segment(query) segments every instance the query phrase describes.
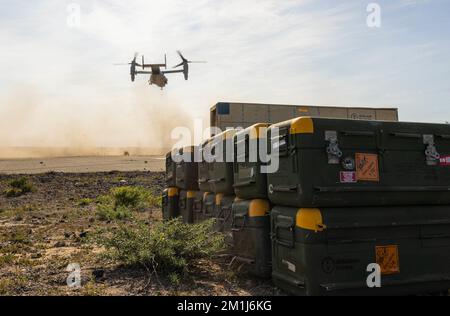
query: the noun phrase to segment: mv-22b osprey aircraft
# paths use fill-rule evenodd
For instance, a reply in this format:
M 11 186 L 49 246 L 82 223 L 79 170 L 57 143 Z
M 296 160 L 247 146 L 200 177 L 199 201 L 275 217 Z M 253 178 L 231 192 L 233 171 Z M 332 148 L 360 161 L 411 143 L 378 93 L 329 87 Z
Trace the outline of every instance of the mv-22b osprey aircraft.
M 165 64 L 145 64 L 144 56 L 142 56 L 142 62 L 140 65 L 137 61 L 138 53 L 135 54 L 134 59 L 127 65 L 130 65 L 130 69 L 131 81 L 134 82 L 138 74 L 150 74 L 149 85 L 156 85 L 162 89 L 167 85 L 168 81 L 166 74 L 177 73 L 183 73 L 186 81 L 189 77 L 189 64 L 194 63 L 207 63 L 203 61 L 190 61 L 185 58 L 180 51 L 177 51 L 182 61 L 181 63 L 172 68 L 178 68 L 183 66 L 183 70 L 167 70 L 167 57 L 165 56 Z M 138 66 L 142 68 L 142 71 L 137 70 Z M 152 71 L 145 71 L 146 68 L 150 68 Z M 161 68 L 165 68 L 165 70 L 161 70 Z

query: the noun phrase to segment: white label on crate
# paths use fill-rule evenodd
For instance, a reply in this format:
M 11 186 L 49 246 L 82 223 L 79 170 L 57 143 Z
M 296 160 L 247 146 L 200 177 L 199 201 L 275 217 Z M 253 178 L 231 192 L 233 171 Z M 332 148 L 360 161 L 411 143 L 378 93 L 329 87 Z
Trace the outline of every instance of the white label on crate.
M 292 263 L 286 260 L 283 260 L 282 263 L 286 265 L 287 265 L 288 270 L 289 270 L 295 273 L 296 271 L 296 266 Z

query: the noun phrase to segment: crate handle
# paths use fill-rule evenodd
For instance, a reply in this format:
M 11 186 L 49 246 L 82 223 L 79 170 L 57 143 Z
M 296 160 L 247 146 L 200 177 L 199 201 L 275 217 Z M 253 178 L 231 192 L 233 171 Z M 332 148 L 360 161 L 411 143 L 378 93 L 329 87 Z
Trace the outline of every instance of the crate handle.
M 422 138 L 422 135 L 413 133 L 409 133 L 395 132 L 391 132 L 390 135 L 392 136 L 406 138 L 418 138 L 418 139 Z
M 298 191 L 298 187 L 296 186 L 273 186 L 273 184 L 270 188 L 272 192 L 279 192 L 292 193 Z
M 221 230 L 225 227 L 225 224 L 231 216 L 232 214 L 232 212 L 227 212 L 229 213 L 225 215 L 227 216 L 224 216 L 225 212 L 223 211 L 228 210 L 232 210 L 232 208 L 228 207 L 227 208 L 223 207 L 219 207 L 220 212 L 218 213 L 216 218 L 217 218 L 218 221 L 223 221 L 222 227 L 219 227 L 220 231 Z
M 274 236 L 273 236 L 276 243 L 283 246 L 291 248 L 294 248 L 295 244 L 295 240 L 294 242 L 295 237 L 295 233 L 294 224 L 288 225 L 281 225 L 277 223 L 275 223 L 274 232 Z M 278 238 L 278 233 L 280 229 L 284 229 L 289 230 L 292 234 L 292 240 L 290 241 L 285 241 Z
M 236 188 L 242 187 L 245 187 L 250 186 L 256 183 L 256 181 L 252 180 L 249 181 L 236 183 L 232 186 Z
M 366 137 L 375 136 L 375 134 L 374 132 L 360 131 L 344 131 L 340 133 L 345 136 L 359 136 Z
M 246 214 L 234 214 L 233 216 L 232 231 L 235 232 L 239 232 L 243 230 L 246 224 L 247 218 L 248 220 L 248 215 Z M 235 219 L 237 219 L 238 218 L 243 218 L 244 221 L 243 222 L 242 227 L 238 228 L 236 228 L 236 224 Z
M 225 180 L 225 178 L 219 178 L 215 179 L 211 179 L 207 182 L 209 183 L 213 183 L 224 182 Z

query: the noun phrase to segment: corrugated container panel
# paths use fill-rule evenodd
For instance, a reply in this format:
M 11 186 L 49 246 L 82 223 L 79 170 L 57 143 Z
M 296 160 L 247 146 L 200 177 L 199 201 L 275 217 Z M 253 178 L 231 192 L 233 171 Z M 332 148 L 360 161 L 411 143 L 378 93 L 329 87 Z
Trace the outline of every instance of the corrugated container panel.
M 301 116 L 323 117 L 364 120 L 398 121 L 398 110 L 393 108 L 383 108 L 345 107 L 317 106 L 299 105 L 301 106 L 291 105 L 259 104 L 247 103 L 227 103 L 221 102 L 211 108 L 211 126 L 216 126 L 222 129 L 239 127 L 246 128 L 256 123 L 266 122 L 271 123 L 277 123 Z
M 391 110 L 387 110 L 379 109 L 380 110 L 376 110 L 376 118 L 377 120 L 386 121 L 395 121 L 399 120 L 398 116 L 398 112 L 395 112 Z
M 322 107 L 318 109 L 318 115 L 316 116 L 323 117 L 338 118 L 347 119 L 348 117 L 348 110 L 347 108 L 327 107 Z
M 242 104 L 232 103 L 223 103 L 221 104 L 222 105 L 217 107 L 217 114 L 219 118 L 218 123 L 236 122 L 240 122 L 243 121 L 243 106 Z M 222 113 L 220 110 L 221 106 L 224 110 Z M 228 111 L 226 111 L 227 106 L 228 104 Z
M 269 123 L 276 122 L 280 122 L 285 121 L 290 119 L 295 115 L 296 111 L 296 107 L 292 106 L 268 106 L 269 112 L 269 116 L 267 121 L 264 122 L 271 122 Z M 265 121 L 260 121 L 263 122 Z
M 261 122 L 265 122 L 269 120 L 269 105 L 264 105 L 251 104 L 243 106 L 243 121 L 246 122 L 251 122 L 256 123 Z

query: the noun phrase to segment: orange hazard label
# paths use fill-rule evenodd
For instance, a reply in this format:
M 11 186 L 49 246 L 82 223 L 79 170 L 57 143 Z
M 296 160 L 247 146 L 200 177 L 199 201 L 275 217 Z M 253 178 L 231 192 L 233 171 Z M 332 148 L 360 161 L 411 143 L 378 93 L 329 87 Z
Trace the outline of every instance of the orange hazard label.
M 384 275 L 388 275 L 393 274 L 400 273 L 400 268 L 399 257 L 398 246 L 394 245 L 389 246 L 376 246 L 376 260 L 377 264 L 381 267 L 381 273 Z
M 378 182 L 380 181 L 379 174 L 378 155 L 374 154 L 358 153 L 356 155 L 356 175 L 358 181 L 371 181 Z

